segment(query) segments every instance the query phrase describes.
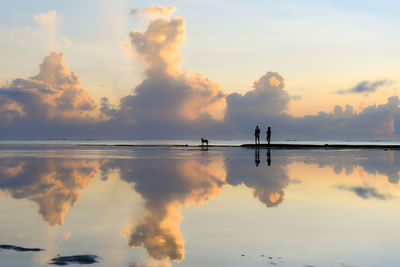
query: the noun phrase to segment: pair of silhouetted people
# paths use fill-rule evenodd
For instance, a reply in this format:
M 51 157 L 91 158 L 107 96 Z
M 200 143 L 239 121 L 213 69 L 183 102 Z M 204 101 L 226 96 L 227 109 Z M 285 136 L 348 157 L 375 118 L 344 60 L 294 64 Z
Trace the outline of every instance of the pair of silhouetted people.
M 257 124 L 254 135 L 255 137 L 255 144 L 258 145 L 260 144 L 260 132 L 261 132 L 258 126 Z M 271 127 L 268 127 L 266 134 L 267 134 L 267 137 L 266 137 L 268 145 L 270 144 L 271 136 Z

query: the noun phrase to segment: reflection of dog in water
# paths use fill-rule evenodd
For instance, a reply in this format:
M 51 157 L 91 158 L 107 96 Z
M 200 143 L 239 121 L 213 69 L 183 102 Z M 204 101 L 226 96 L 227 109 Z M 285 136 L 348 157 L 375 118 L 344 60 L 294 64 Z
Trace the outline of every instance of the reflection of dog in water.
M 202 147 L 205 143 L 208 147 L 208 140 L 206 139 L 201 138 Z

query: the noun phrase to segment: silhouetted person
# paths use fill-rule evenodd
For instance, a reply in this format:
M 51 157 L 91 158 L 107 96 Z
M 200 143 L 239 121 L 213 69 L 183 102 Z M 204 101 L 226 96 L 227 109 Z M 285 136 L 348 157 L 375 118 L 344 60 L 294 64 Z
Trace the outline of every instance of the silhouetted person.
M 258 126 L 257 124 L 254 135 L 255 137 L 255 142 L 256 146 L 258 144 L 260 144 L 260 130 Z
M 268 145 L 270 144 L 271 136 L 271 129 L 269 126 L 268 129 L 266 133 L 267 135 L 267 137 L 266 137 Z
M 255 150 L 255 161 L 256 167 L 258 167 L 260 163 L 260 157 L 259 150 L 257 147 Z
M 267 163 L 269 167 L 271 164 L 271 156 L 270 149 L 267 149 Z

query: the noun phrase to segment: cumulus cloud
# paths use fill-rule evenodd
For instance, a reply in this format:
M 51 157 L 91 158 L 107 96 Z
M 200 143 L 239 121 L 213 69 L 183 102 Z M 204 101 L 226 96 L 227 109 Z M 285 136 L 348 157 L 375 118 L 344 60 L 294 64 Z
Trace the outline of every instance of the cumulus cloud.
M 94 118 L 97 106 L 86 91 L 80 88 L 81 82 L 79 78 L 75 72 L 70 72 L 68 67 L 65 62 L 63 53 L 53 53 L 45 57 L 40 66 L 40 71 L 37 75 L 27 79 L 14 79 L 8 86 L 0 88 L 0 95 L 1 103 L 0 110 L 13 110 L 16 118 L 45 119 L 83 119 Z
M 130 34 L 130 46 L 143 61 L 146 67 L 145 73 L 146 78 L 134 89 L 132 95 L 121 98 L 118 112 L 108 110 L 105 104 L 102 108 L 103 112 L 109 115 L 113 115 L 114 119 L 128 127 L 132 125 L 135 132 L 140 135 L 151 132 L 162 133 L 170 136 L 176 134 L 181 130 L 183 134 L 194 133 L 194 129 L 204 128 L 204 124 L 217 124 L 222 119 L 225 101 L 225 97 L 218 84 L 198 73 L 190 74 L 186 71 L 179 69 L 182 61 L 180 51 L 184 37 L 185 19 L 178 17 L 170 19 L 160 18 L 152 19 L 144 32 L 133 30 Z
M 284 78 L 279 73 L 273 72 L 268 72 L 256 81 L 254 82 L 252 90 L 243 95 L 236 93 L 231 94 L 227 96 L 227 108 L 226 115 L 227 119 L 231 119 L 240 114 L 240 116 L 257 116 L 258 114 L 263 115 L 274 115 L 286 111 L 290 98 L 288 94 L 284 89 L 285 85 Z
M 354 193 L 358 196 L 364 199 L 368 199 L 373 198 L 381 200 L 385 200 L 393 198 L 390 194 L 384 194 L 379 192 L 376 188 L 369 186 L 366 185 L 362 186 L 350 186 L 340 185 L 336 187 L 339 188 L 337 189 L 349 191 Z
M 21 130 L 26 127 L 30 129 L 30 132 L 40 131 L 37 124 L 51 128 L 64 123 L 64 127 L 71 124 L 78 125 L 86 124 L 88 126 L 106 117 L 99 112 L 99 108 L 96 103 L 92 100 L 88 92 L 81 88 L 81 80 L 75 72 L 71 72 L 65 62 L 63 53 L 57 53 L 53 52 L 44 58 L 40 66 L 40 70 L 37 75 L 27 79 L 18 78 L 0 87 L 0 126 L 7 127 L 11 134 L 21 134 Z
M 172 14 L 176 9 L 175 7 L 171 6 L 165 7 L 158 5 L 154 5 L 154 6 L 142 9 L 132 9 L 130 10 L 130 14 L 134 16 L 141 16 L 160 17 L 170 17 Z
M 265 121 L 269 116 L 273 116 L 281 114 L 286 111 L 290 98 L 285 88 L 284 78 L 278 73 L 274 72 L 268 72 L 256 81 L 253 84 L 253 90 L 249 91 L 243 95 L 236 93 L 231 94 L 226 97 L 226 112 L 224 122 L 234 128 L 242 127 L 246 127 L 248 131 L 258 124 Z
M 358 93 L 362 93 L 366 94 L 371 93 L 376 91 L 380 88 L 384 86 L 388 86 L 392 84 L 392 82 L 388 80 L 379 80 L 374 82 L 368 81 L 363 81 L 359 83 L 355 86 L 351 88 L 344 90 L 340 90 L 336 92 L 339 94 L 343 94 Z

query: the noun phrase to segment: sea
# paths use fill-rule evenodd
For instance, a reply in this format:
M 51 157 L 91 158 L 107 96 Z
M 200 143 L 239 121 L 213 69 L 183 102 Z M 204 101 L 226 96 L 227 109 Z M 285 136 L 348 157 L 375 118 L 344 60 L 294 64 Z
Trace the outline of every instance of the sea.
M 151 140 L 147 141 L 115 140 L 9 140 L 0 142 L 0 266 L 86 266 L 204 266 L 298 266 L 302 267 L 399 266 L 400 231 L 398 231 L 400 218 L 400 150 L 360 149 L 255 149 L 239 147 L 254 140 L 210 140 L 210 147 L 199 147 L 201 140 Z M 305 144 L 400 144 L 400 141 L 297 141 L 283 140 L 278 143 Z

